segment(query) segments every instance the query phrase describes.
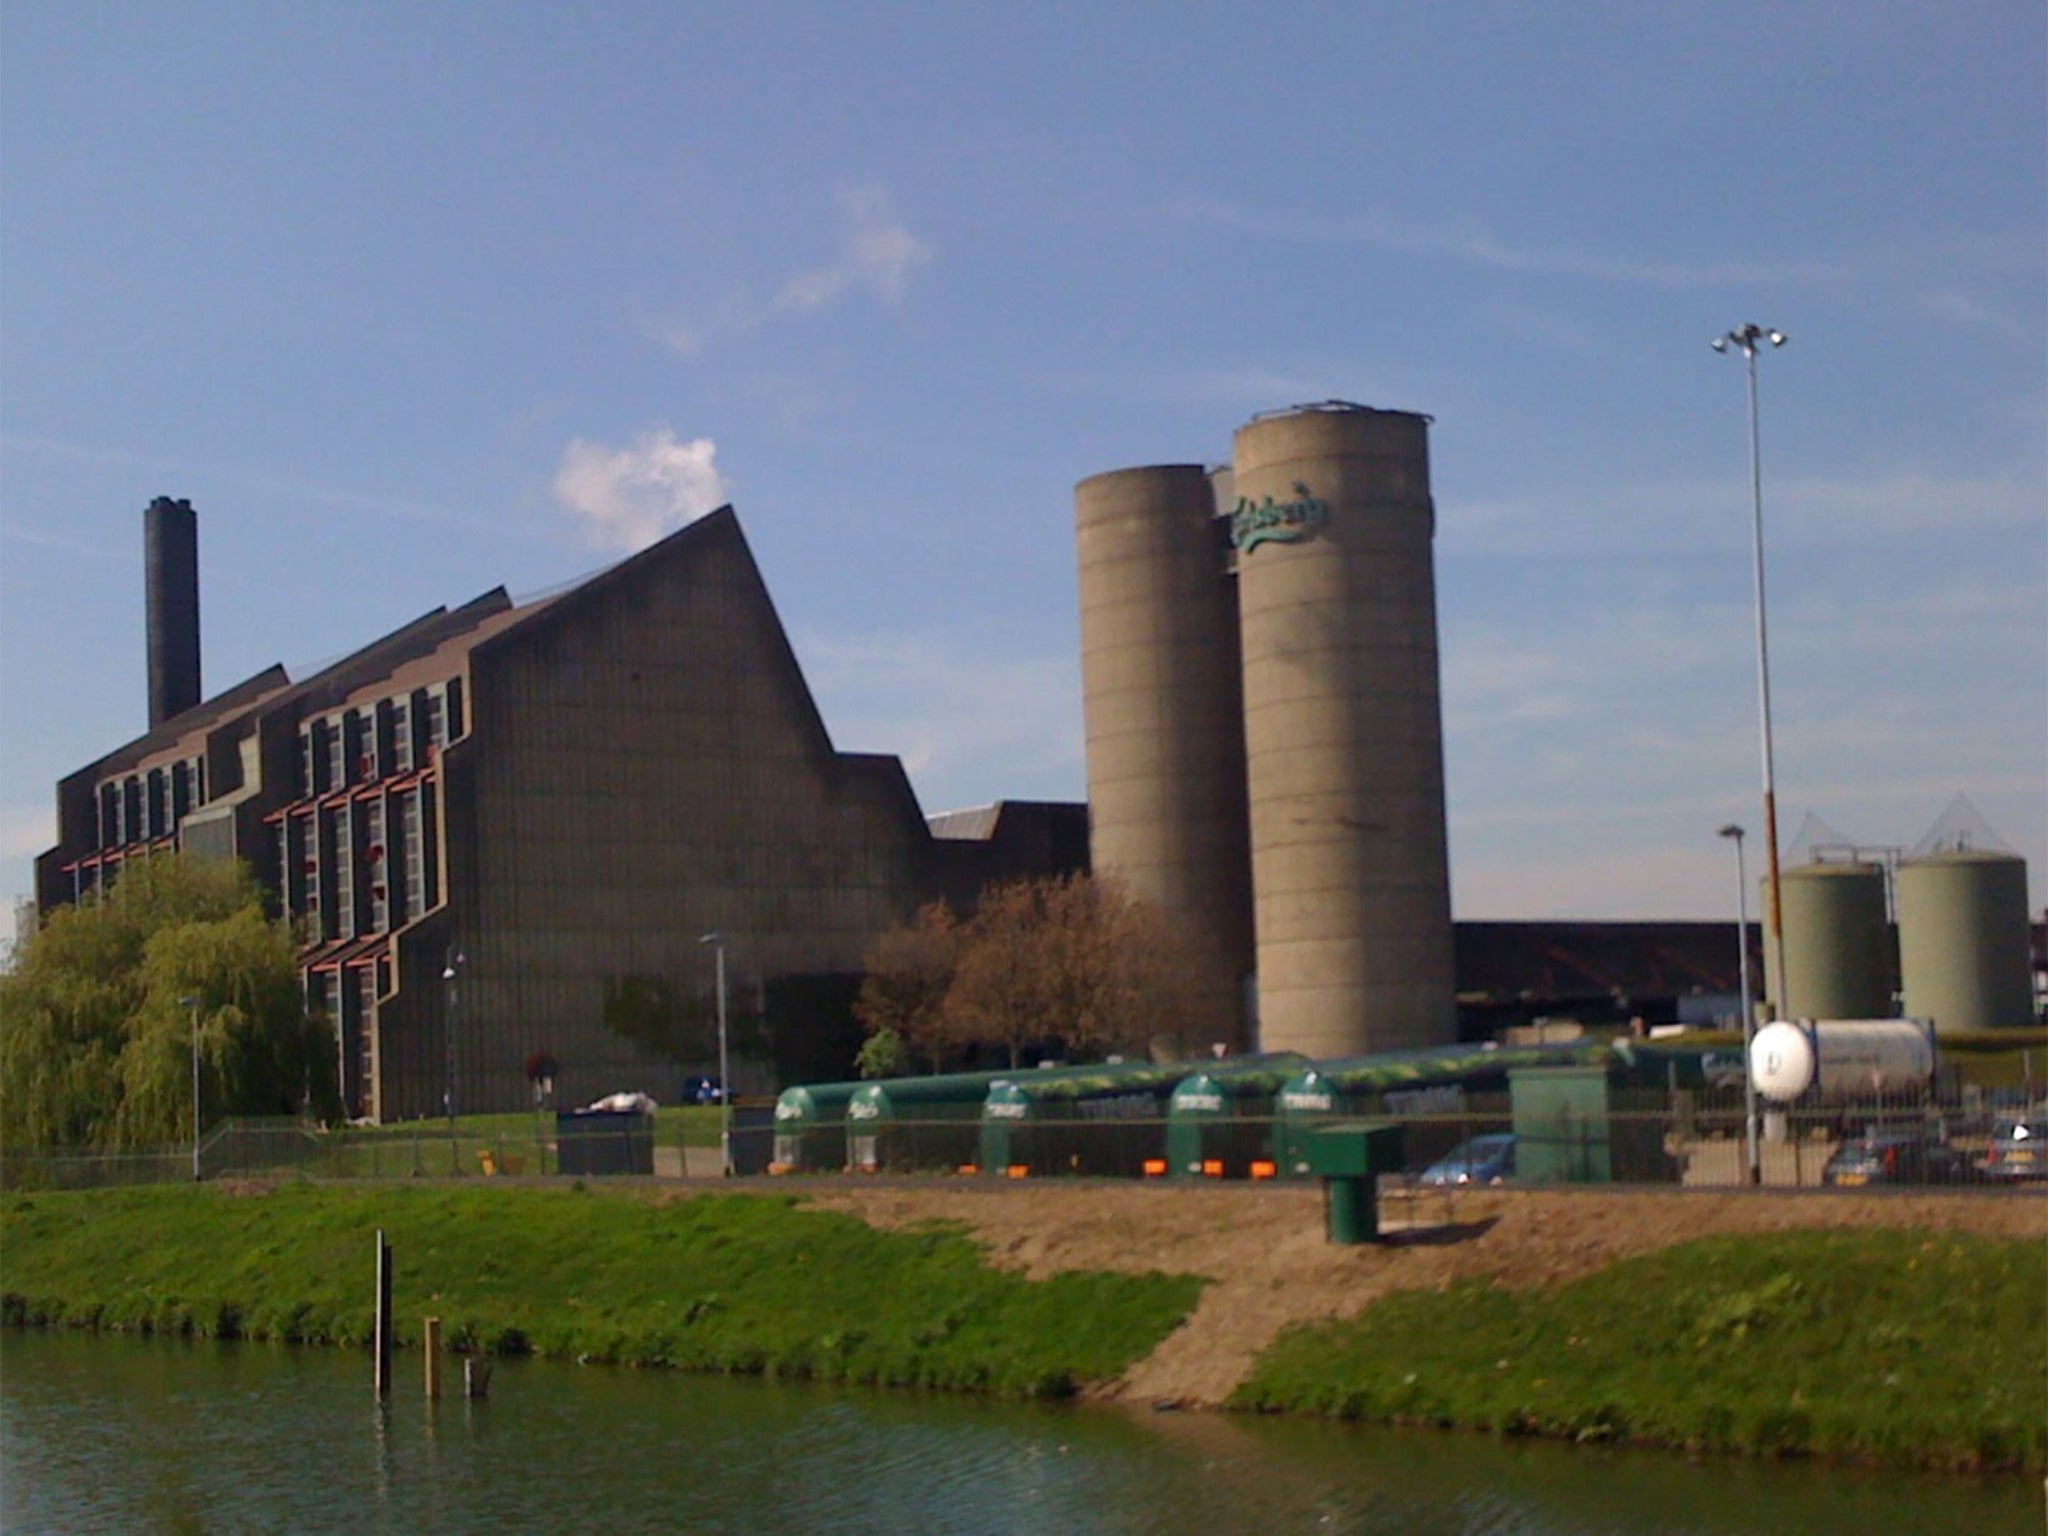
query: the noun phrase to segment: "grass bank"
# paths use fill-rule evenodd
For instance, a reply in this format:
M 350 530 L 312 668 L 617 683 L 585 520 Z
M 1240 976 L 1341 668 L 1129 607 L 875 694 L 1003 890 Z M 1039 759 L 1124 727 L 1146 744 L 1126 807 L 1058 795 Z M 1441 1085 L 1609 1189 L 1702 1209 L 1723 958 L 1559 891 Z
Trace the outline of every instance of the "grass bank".
M 989 1267 L 975 1244 L 950 1228 L 886 1234 L 846 1215 L 798 1209 L 787 1196 L 715 1196 L 664 1200 L 625 1190 L 405 1186 L 361 1189 L 290 1183 L 256 1194 L 189 1186 L 8 1197 L 0 1207 L 0 1306 L 8 1323 L 362 1346 L 373 1337 L 374 1232 L 383 1228 L 394 1249 L 394 1306 L 400 1343 L 416 1342 L 423 1316 L 439 1315 L 456 1349 L 1025 1396 L 1057 1396 L 1114 1376 L 1149 1351 L 1193 1309 L 1203 1282 L 1183 1276 L 1066 1273 L 1037 1283 Z
M 1706 1451 L 1831 1456 L 1957 1469 L 2048 1466 L 2048 1419 L 2041 1393 L 2048 1356 L 2048 1258 L 2038 1243 L 1967 1236 L 1843 1230 L 1707 1238 L 1620 1263 L 1587 1278 L 1545 1290 L 1514 1292 L 1480 1281 L 1437 1292 L 1399 1292 L 1344 1323 L 1297 1328 L 1282 1337 L 1232 1399 L 1231 1406 L 1594 1440 L 1643 1441 Z

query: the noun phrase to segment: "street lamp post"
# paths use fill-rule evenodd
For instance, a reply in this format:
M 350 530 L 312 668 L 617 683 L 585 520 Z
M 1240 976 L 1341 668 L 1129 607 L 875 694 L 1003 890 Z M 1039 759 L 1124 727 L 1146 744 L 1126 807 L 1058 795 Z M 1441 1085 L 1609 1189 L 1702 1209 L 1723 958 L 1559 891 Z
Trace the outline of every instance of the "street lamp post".
M 1752 1007 L 1747 936 L 1747 883 L 1743 844 L 1744 828 L 1732 823 L 1719 829 L 1719 836 L 1732 840 L 1735 848 L 1738 886 L 1738 945 L 1745 1097 L 1745 1143 L 1747 1180 L 1753 1186 L 1761 1183 L 1756 1091 L 1751 1056 L 1755 1030 L 1755 1015 Z
M 1739 352 L 1745 360 L 1748 386 L 1750 473 L 1752 497 L 1755 624 L 1757 642 L 1760 740 L 1768 890 L 1767 924 L 1771 941 L 1772 967 L 1768 981 L 1771 1005 L 1780 1017 L 1790 1009 L 1786 989 L 1781 890 L 1775 798 L 1774 760 L 1768 664 L 1758 393 L 1757 358 L 1760 346 L 1781 347 L 1787 339 L 1783 332 L 1747 323 L 1712 341 L 1711 345 L 1718 353 Z
M 445 1082 L 444 1097 L 450 1141 L 451 1171 L 459 1173 L 460 1165 L 457 1147 L 456 1069 L 457 1059 L 456 1032 L 459 973 L 466 963 L 466 956 L 452 945 L 447 951 L 442 976 L 446 989 L 446 1002 L 444 1024 L 445 1050 Z
M 715 931 L 701 936 L 698 942 L 714 949 L 720 1112 L 721 1177 L 731 1177 L 733 1173 L 731 1146 L 731 1088 L 728 1053 L 728 1016 L 725 942 L 721 933 Z
M 192 1136 L 192 1177 L 195 1183 L 202 1180 L 201 1159 L 201 1121 L 199 1040 L 201 999 L 195 995 L 178 998 L 179 1004 L 189 1010 L 191 1024 L 190 1041 Z

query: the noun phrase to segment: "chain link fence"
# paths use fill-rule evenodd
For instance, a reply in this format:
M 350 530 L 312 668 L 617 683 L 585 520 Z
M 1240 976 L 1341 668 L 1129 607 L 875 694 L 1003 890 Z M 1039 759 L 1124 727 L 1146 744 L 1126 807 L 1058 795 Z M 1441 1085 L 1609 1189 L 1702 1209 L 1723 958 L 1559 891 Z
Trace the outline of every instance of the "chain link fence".
M 233 1120 L 211 1129 L 195 1152 L 191 1145 L 87 1153 L 10 1150 L 0 1157 L 0 1185 L 8 1189 L 76 1189 L 295 1175 L 327 1180 L 510 1179 L 600 1176 L 715 1179 L 725 1176 L 726 1151 L 653 1116 L 623 1115 L 573 1127 L 550 1116 L 488 1134 L 442 1121 L 330 1129 L 286 1121 Z M 1164 1115 L 1044 1118 L 1008 1122 L 960 1117 L 829 1123 L 778 1136 L 766 1104 L 735 1104 L 729 1157 L 736 1176 L 775 1173 L 1032 1178 L 1287 1180 L 1305 1175 L 1305 1138 L 1336 1117 L 1224 1116 L 1184 1124 Z M 1432 1172 L 1477 1136 L 1513 1136 L 1513 1172 L 1484 1170 L 1479 1181 L 1601 1183 L 1736 1189 L 1752 1183 L 1751 1141 L 1743 1091 L 1733 1088 L 1612 1090 L 1605 1114 L 1518 1125 L 1507 1095 L 1473 1097 L 1459 1112 L 1386 1116 L 1402 1123 L 1406 1182 L 1460 1182 L 1455 1172 Z M 1874 1097 L 1822 1106 L 1758 1107 L 1753 1181 L 1772 1188 L 1899 1186 L 2048 1189 L 2048 1143 L 2023 1174 L 1995 1168 L 1994 1142 L 2027 1123 L 2024 1092 L 1997 1093 L 1964 1087 L 1935 1096 Z

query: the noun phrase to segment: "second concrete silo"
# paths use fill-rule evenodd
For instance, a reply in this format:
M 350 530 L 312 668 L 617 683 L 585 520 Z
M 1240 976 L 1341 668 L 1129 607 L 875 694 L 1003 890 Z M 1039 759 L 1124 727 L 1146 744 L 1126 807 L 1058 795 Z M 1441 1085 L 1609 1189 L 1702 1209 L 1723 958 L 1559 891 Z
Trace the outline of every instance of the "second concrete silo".
M 1455 1039 L 1454 989 L 1426 417 L 1333 402 L 1254 419 L 1235 436 L 1236 509 L 1230 519 L 1237 559 L 1262 1048 L 1330 1058 Z
M 1135 894 L 1166 909 L 1216 970 L 1216 986 L 1228 990 L 1235 1047 L 1245 1044 L 1239 996 L 1252 959 L 1252 927 L 1236 597 L 1209 473 L 1199 465 L 1170 465 L 1109 471 L 1080 482 L 1075 495 L 1092 867 L 1121 877 Z M 1184 1044 L 1206 1050 L 1210 1040 Z
M 2022 858 L 2005 852 L 1969 848 L 1934 852 L 1901 863 L 1897 883 L 1901 982 L 1906 1014 L 1932 1020 L 1939 1034 L 2018 1026 L 2033 1022 L 2026 864 Z
M 1896 967 L 1887 912 L 1884 868 L 1881 864 L 1860 861 L 1818 862 L 1781 871 L 1780 882 L 1783 906 L 1785 999 L 1770 998 L 1775 1017 L 1846 1020 L 1886 1018 L 1893 1016 Z M 1775 939 L 1765 924 L 1766 986 L 1778 975 Z M 1760 882 L 1760 899 L 1768 911 L 1768 882 Z

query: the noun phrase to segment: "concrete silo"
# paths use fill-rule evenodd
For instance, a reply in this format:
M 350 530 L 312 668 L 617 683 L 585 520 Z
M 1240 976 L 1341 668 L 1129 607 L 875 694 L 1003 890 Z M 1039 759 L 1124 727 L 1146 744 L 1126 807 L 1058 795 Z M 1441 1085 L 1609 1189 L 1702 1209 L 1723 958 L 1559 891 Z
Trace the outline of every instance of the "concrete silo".
M 1252 926 L 1236 593 L 1227 573 L 1228 549 L 1208 471 L 1196 464 L 1107 471 L 1079 483 L 1075 496 L 1092 868 L 1121 877 L 1137 896 L 1161 905 L 1180 922 L 1199 953 L 1216 964 L 1218 986 L 1230 989 L 1229 1014 L 1244 1045 L 1240 988 L 1252 964 Z
M 1427 417 L 1331 402 L 1254 419 L 1235 438 L 1236 504 L 1230 521 L 1238 576 L 1261 1047 L 1327 1058 L 1451 1041 L 1456 1030 L 1427 435 Z
M 1786 999 L 1770 999 L 1775 1017 L 1844 1020 L 1889 1018 L 1893 1015 L 1896 965 L 1887 910 L 1884 868 L 1879 864 L 1858 861 L 1810 864 L 1781 871 Z M 1777 977 L 1775 938 L 1765 924 L 1766 980 Z M 1768 881 L 1760 883 L 1760 899 L 1767 911 Z
M 1909 859 L 1900 865 L 1897 878 L 1900 965 L 1905 1014 L 1932 1020 L 1939 1034 L 2026 1025 L 2033 1021 L 2025 860 L 2009 853 L 1963 848 Z

